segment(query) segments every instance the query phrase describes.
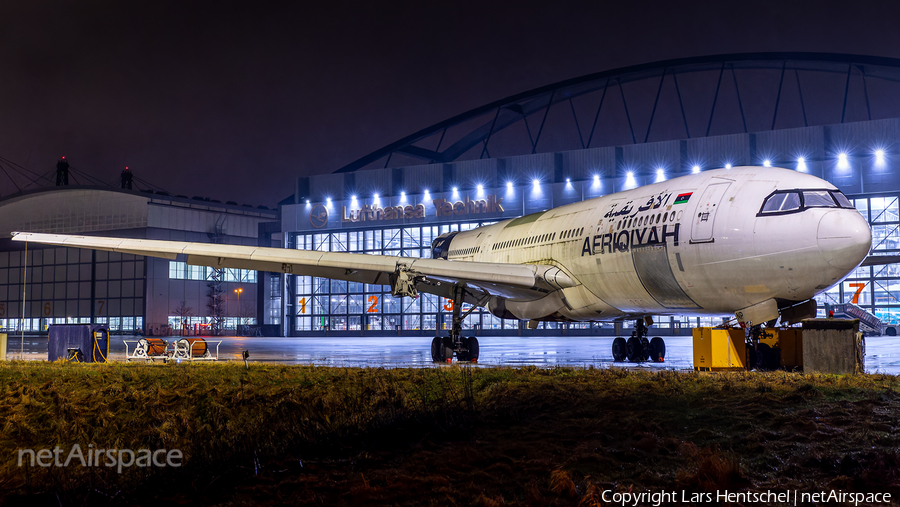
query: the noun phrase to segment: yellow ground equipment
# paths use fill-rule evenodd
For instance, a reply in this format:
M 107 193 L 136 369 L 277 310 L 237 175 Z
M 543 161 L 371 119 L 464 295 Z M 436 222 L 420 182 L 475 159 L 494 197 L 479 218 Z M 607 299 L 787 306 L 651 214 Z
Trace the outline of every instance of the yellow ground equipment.
M 739 328 L 720 329 L 704 327 L 693 329 L 693 350 L 695 371 L 722 371 L 741 370 L 746 368 L 747 356 L 744 331 Z

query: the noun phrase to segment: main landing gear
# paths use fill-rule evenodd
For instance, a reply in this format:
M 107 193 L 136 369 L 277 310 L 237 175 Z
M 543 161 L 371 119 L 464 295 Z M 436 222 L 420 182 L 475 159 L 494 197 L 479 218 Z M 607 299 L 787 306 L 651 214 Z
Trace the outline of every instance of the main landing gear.
M 432 360 L 436 363 L 450 363 L 455 352 L 458 361 L 467 361 L 473 363 L 477 363 L 479 356 L 479 343 L 475 336 L 467 337 L 461 336 L 463 320 L 476 308 L 486 300 L 488 295 L 478 305 L 474 305 L 465 312 L 461 311 L 464 293 L 464 287 L 458 286 L 454 290 L 452 317 L 452 322 L 449 337 L 435 337 L 432 342 L 431 349 Z
M 613 340 L 612 349 L 614 361 L 619 362 L 627 360 L 631 362 L 638 363 L 646 361 L 659 362 L 663 362 L 666 350 L 664 340 L 660 337 L 647 338 L 647 325 L 652 325 L 652 319 L 648 318 L 644 319 L 638 319 L 631 337 L 627 339 L 621 337 L 617 337 Z

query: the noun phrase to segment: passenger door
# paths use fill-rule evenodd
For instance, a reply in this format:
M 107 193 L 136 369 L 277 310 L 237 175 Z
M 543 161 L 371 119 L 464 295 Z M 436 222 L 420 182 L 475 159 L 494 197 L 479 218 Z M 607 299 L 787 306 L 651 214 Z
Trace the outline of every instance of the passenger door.
M 730 182 L 722 182 L 720 183 L 712 183 L 704 190 L 695 212 L 691 230 L 691 243 L 714 242 L 713 231 L 715 216 L 728 187 L 730 186 Z

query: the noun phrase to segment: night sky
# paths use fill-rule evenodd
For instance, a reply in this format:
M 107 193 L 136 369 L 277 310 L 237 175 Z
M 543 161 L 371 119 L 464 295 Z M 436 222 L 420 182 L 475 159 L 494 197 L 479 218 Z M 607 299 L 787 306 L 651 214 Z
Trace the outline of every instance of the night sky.
M 698 2 L 336 2 L 64 1 L 54 2 L 1 0 L 0 5 L 0 156 L 43 175 L 52 171 L 59 156 L 65 155 L 74 168 L 113 183 L 124 166 L 130 166 L 135 175 L 173 193 L 271 206 L 291 193 L 295 176 L 329 172 L 413 132 L 486 103 L 552 82 L 619 67 L 674 58 L 724 53 L 768 51 L 814 51 L 900 57 L 900 1 L 831 2 Z M 0 193 L 7 195 L 16 188 L 0 173 Z

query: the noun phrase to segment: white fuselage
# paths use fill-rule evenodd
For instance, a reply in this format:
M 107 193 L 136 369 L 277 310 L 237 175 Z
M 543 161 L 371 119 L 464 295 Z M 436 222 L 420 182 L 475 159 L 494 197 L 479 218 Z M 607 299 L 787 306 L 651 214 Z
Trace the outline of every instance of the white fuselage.
M 804 190 L 837 190 L 832 184 L 813 176 L 785 169 L 754 167 L 736 167 L 681 177 L 565 206 L 456 234 L 449 245 L 448 259 L 508 263 L 554 265 L 580 285 L 559 291 L 541 300 L 504 302 L 505 309 L 517 318 L 534 319 L 552 315 L 570 320 L 606 320 L 638 315 L 691 314 L 725 315 L 772 298 L 780 305 L 807 300 L 843 279 L 864 260 L 871 246 L 871 232 L 867 221 L 854 209 L 844 206 L 810 207 L 766 214 L 760 213 L 764 201 L 776 191 Z

